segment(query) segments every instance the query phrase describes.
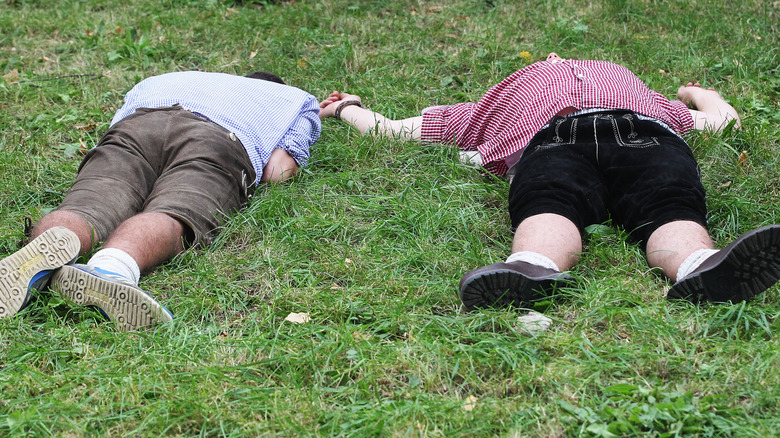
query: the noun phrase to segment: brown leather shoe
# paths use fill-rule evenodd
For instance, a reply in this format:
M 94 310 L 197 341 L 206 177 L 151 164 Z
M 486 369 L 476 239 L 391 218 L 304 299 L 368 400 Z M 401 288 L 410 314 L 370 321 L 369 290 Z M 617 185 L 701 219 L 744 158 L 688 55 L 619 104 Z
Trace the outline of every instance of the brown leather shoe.
M 690 274 L 676 283 L 670 288 L 667 297 L 671 299 L 684 299 L 696 304 L 706 302 L 730 302 L 734 303 L 749 299 L 763 292 L 780 280 L 780 225 L 773 225 L 753 230 L 744 234 L 723 249 L 708 258 Z
M 527 307 L 530 303 L 546 298 L 557 288 L 575 280 L 571 276 L 546 268 L 525 262 L 519 261 L 507 263 L 498 263 L 482 267 L 467 273 L 461 279 L 459 288 L 462 301 L 467 311 L 471 311 L 477 308 L 515 306 L 513 307 Z

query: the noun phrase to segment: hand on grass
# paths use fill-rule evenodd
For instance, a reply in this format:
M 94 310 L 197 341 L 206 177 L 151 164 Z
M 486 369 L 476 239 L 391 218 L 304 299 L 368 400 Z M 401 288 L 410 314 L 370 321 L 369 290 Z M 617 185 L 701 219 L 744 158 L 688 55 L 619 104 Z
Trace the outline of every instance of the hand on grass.
M 679 99 L 691 108 L 692 106 L 691 114 L 694 120 L 695 129 L 720 132 L 734 120 L 734 128 L 738 130 L 741 126 L 740 118 L 736 110 L 724 100 L 722 96 L 712 87 L 706 88 L 702 88 L 699 82 L 694 83 L 690 82 L 685 86 L 680 87 L 677 94 Z
M 347 100 L 355 100 L 360 101 L 362 100 L 360 96 L 349 94 L 344 92 L 334 91 L 327 98 L 320 102 L 320 108 L 319 117 L 322 119 L 335 116 L 335 112 L 340 102 Z
M 711 87 L 704 89 L 699 82 L 694 83 L 689 81 L 686 86 L 681 86 L 678 90 L 677 94 L 679 99 L 687 105 L 692 106 L 696 109 L 696 100 L 704 97 L 708 95 L 716 94 L 717 96 L 721 95 Z

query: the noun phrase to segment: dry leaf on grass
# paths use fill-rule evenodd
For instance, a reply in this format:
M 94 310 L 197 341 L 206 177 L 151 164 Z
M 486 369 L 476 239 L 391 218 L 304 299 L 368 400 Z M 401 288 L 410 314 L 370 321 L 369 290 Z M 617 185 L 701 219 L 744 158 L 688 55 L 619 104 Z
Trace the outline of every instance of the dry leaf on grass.
M 8 82 L 13 83 L 17 81 L 19 77 L 19 73 L 17 69 L 13 69 L 8 73 L 4 75 L 3 74 L 3 78 Z
M 90 131 L 94 130 L 101 125 L 99 124 L 101 123 L 87 123 L 89 124 L 78 125 L 74 125 L 75 129 L 83 131 Z
M 739 165 L 743 166 L 743 167 L 747 165 L 748 158 L 747 151 L 742 151 L 738 159 L 738 161 Z
M 472 411 L 476 407 L 478 399 L 473 395 L 469 395 L 465 400 L 464 404 L 463 405 L 464 410 L 468 411 Z
M 311 318 L 309 314 L 305 312 L 298 313 L 292 312 L 284 319 L 287 321 L 299 324 L 301 324 L 309 322 Z

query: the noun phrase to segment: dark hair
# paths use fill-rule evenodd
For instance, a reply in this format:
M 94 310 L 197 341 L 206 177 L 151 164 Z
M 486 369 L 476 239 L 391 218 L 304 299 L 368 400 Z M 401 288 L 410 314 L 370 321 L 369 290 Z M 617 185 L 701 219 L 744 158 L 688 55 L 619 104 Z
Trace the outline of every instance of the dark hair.
M 264 80 L 281 84 L 286 85 L 284 81 L 278 76 L 272 73 L 263 71 L 259 71 L 248 74 L 244 76 L 248 78 Z

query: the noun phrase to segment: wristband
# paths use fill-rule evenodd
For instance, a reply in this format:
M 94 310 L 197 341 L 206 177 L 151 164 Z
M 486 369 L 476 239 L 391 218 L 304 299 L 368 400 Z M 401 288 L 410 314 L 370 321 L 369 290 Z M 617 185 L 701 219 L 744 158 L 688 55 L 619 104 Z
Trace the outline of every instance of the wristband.
M 348 106 L 353 106 L 351 105 L 357 106 L 361 108 L 364 108 L 361 102 L 357 100 L 345 100 L 347 101 L 342 101 L 337 107 L 335 111 L 334 116 L 337 120 L 341 120 L 341 113 L 344 108 Z

